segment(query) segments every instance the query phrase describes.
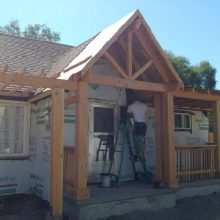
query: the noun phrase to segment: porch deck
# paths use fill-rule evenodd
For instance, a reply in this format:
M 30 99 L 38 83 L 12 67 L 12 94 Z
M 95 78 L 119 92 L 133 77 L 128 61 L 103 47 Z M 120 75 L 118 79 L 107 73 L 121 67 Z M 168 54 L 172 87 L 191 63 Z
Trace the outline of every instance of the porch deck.
M 120 187 L 103 188 L 98 185 L 91 185 L 89 186 L 91 193 L 91 199 L 83 201 L 75 201 L 67 194 L 64 195 L 64 213 L 72 219 L 87 220 L 94 220 L 108 217 L 114 215 L 122 215 L 133 211 L 140 210 L 158 210 L 164 208 L 170 208 L 175 206 L 177 200 L 198 195 L 207 195 L 216 192 L 220 192 L 220 179 L 211 179 L 209 180 L 201 181 L 197 181 L 192 183 L 188 183 L 180 184 L 180 187 L 177 189 L 173 189 L 169 188 L 165 189 L 156 189 L 151 185 L 149 185 L 143 182 L 126 182 L 122 183 Z

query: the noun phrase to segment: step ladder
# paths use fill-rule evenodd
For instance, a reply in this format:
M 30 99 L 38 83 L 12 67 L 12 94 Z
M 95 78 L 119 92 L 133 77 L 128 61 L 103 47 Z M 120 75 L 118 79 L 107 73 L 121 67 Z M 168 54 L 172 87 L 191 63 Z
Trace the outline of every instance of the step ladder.
M 128 117 L 126 117 L 120 122 L 116 136 L 113 157 L 110 164 L 109 171 L 109 175 L 111 175 L 111 172 L 116 153 L 120 153 L 119 165 L 118 172 L 116 175 L 116 180 L 119 187 L 121 180 L 122 168 L 124 161 L 124 157 L 125 149 L 128 148 L 129 152 L 129 159 L 130 159 L 134 175 L 135 180 L 138 180 L 138 174 L 139 174 L 136 170 L 136 163 L 140 163 L 142 167 L 143 173 L 147 181 L 147 183 L 151 183 L 151 179 L 153 175 L 148 171 L 144 154 L 145 138 L 141 136 L 137 136 L 133 134 L 133 129 L 132 118 Z M 119 133 L 123 128 L 123 137 L 122 144 L 118 144 L 119 137 Z M 135 154 L 133 153 L 132 148 L 132 144 L 135 148 Z

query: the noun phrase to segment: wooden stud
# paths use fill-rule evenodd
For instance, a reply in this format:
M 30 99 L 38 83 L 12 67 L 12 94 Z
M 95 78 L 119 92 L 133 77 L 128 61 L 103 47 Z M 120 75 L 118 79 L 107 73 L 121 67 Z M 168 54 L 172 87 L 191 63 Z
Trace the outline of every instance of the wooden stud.
M 174 139 L 174 98 L 172 93 L 171 92 L 167 92 L 162 95 L 162 101 L 163 103 L 162 108 L 163 110 L 162 115 L 163 135 L 163 176 L 166 183 L 171 187 L 177 187 L 178 185 L 177 181 L 176 168 L 176 155 Z
M 164 92 L 168 90 L 167 86 L 164 84 L 147 82 L 134 80 L 122 79 L 116 78 L 114 77 L 104 76 L 96 74 L 88 74 L 86 78 L 89 83 L 98 84 L 103 85 L 116 87 L 123 88 L 133 89 L 149 91 L 162 92 Z
M 106 51 L 104 55 L 103 55 L 110 63 L 116 70 L 122 78 L 128 79 L 128 76 L 117 62 L 111 54 Z
M 144 70 L 145 72 L 152 64 L 153 63 L 151 59 L 150 61 L 149 61 L 145 64 L 135 73 L 134 74 L 132 78 L 134 80 L 139 77 L 143 72 L 144 74 Z
M 133 53 L 132 46 L 132 32 L 129 32 L 128 35 L 128 50 L 127 61 L 128 77 L 130 79 L 132 79 L 132 51 Z
M 162 98 L 161 94 L 155 94 L 154 97 L 154 102 L 155 120 L 155 142 L 156 140 L 155 147 L 156 166 L 156 177 L 158 177 L 161 179 L 162 179 L 163 163 L 164 165 L 163 157 L 163 153 L 162 155 L 163 149 L 163 139 L 162 117 Z
M 216 157 L 217 161 L 217 176 L 220 176 L 220 100 L 213 102 L 213 115 L 214 131 L 214 142 L 217 146 L 217 153 Z
M 90 197 L 90 193 L 88 187 L 87 188 L 88 170 L 87 166 L 88 162 L 88 83 L 86 82 L 81 81 L 79 82 L 78 97 L 78 101 L 76 105 L 76 138 L 75 157 L 74 166 L 75 172 L 73 194 L 73 198 L 77 200 L 82 200 L 87 199 Z
M 63 208 L 63 171 L 64 137 L 64 90 L 62 89 L 53 89 L 52 92 L 52 113 L 51 134 L 52 138 L 51 149 L 51 183 L 50 204 L 52 208 L 52 215 L 57 217 L 62 216 Z

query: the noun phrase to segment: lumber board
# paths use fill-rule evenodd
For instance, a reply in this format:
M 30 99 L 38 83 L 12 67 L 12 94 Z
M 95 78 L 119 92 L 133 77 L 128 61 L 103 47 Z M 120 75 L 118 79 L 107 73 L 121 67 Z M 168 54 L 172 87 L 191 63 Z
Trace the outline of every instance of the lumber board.
M 52 134 L 51 155 L 51 191 L 50 195 L 51 195 L 50 203 L 52 208 L 52 215 L 55 216 L 62 216 L 63 208 L 63 168 L 64 146 L 64 90 L 62 89 L 53 89 L 52 94 L 52 119 L 51 130 Z

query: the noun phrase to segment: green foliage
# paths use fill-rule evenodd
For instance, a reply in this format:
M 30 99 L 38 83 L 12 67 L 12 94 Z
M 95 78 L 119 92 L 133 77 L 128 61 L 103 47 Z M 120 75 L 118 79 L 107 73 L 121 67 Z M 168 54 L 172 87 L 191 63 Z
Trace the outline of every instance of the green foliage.
M 36 24 L 32 25 L 30 24 L 22 31 L 21 32 L 20 26 L 18 20 L 12 20 L 9 24 L 4 26 L 0 26 L 0 32 L 16 36 L 20 36 L 35 39 L 37 39 L 49 41 L 56 42 L 60 41 L 60 34 L 51 30 L 51 29 L 44 24 Z
M 168 58 L 172 64 L 177 73 L 179 74 L 185 86 L 193 87 L 195 88 L 210 89 L 214 89 L 216 85 L 216 78 L 215 80 L 216 73 L 216 69 L 207 61 L 202 61 L 197 65 L 191 65 L 189 60 L 185 57 L 181 56 L 176 56 L 171 52 L 165 51 L 166 54 Z

